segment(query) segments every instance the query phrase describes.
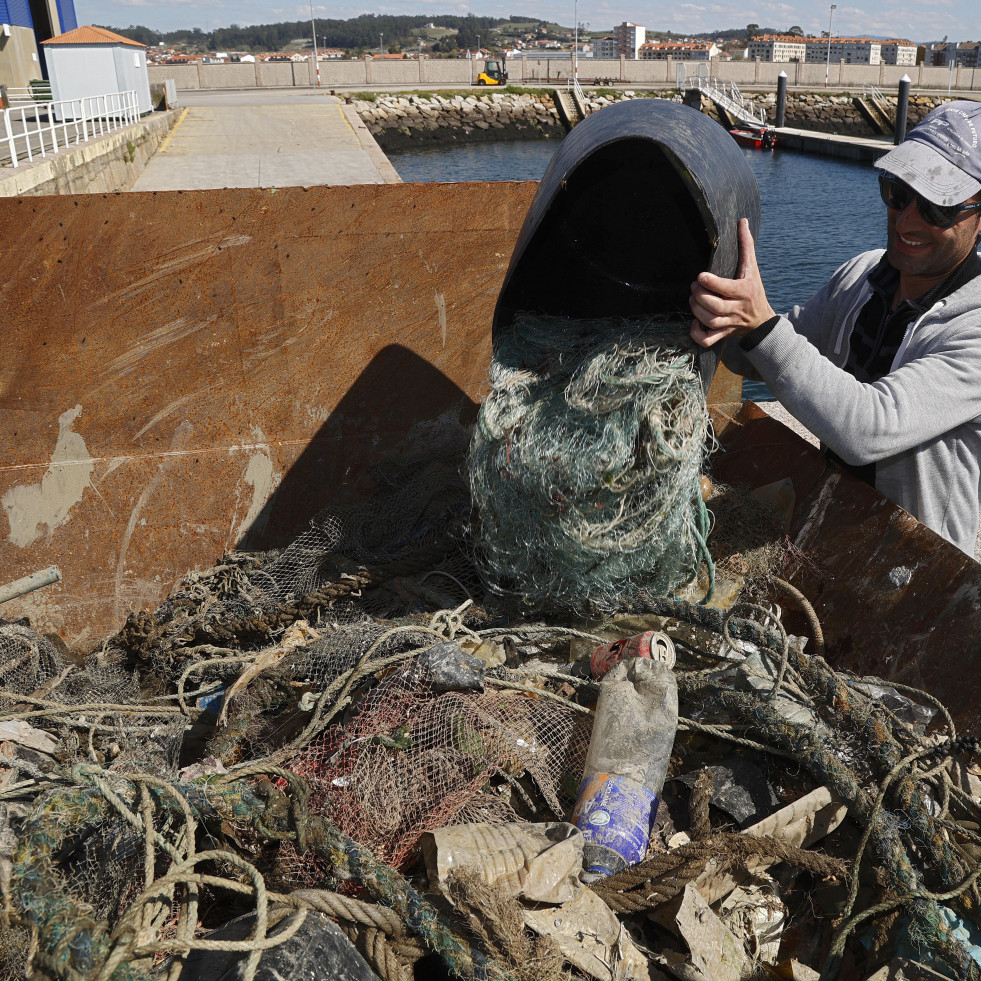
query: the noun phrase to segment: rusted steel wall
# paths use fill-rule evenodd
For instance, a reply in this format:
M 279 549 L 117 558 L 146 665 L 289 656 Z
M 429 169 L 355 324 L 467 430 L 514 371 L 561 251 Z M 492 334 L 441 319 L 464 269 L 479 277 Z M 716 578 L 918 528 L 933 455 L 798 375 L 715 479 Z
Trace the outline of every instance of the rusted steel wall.
M 0 608 L 3 617 L 29 615 L 37 629 L 56 632 L 81 651 L 121 624 L 129 609 L 153 608 L 186 571 L 210 566 L 226 548 L 284 545 L 325 503 L 361 499 L 373 489 L 369 465 L 392 454 L 404 460 L 458 442 L 474 415 L 488 368 L 492 313 L 511 251 L 536 185 L 479 183 L 244 190 L 0 199 L 0 308 L 3 326 L 0 372 L 0 582 L 52 565 L 61 566 L 63 581 Z M 792 537 L 805 557 L 792 578 L 818 608 L 833 663 L 931 689 L 950 704 L 959 722 L 977 732 L 981 708 L 971 686 L 981 638 L 981 567 L 860 483 L 827 468 L 818 452 L 752 405 L 738 409 L 739 381 L 723 370 L 709 395 L 724 450 L 714 458 L 715 479 L 758 486 L 790 475 L 797 495 Z
M 714 477 L 754 488 L 788 477 L 794 482 L 795 505 L 789 538 L 798 557 L 783 574 L 811 601 L 822 625 L 829 660 L 834 666 L 927 690 L 943 700 L 964 733 L 981 733 L 981 703 L 976 688 L 975 664 L 981 663 L 981 566 L 863 482 L 825 462 L 821 452 L 749 402 L 733 420 L 717 419 L 717 427 L 723 430 L 721 452 L 715 456 Z M 806 637 L 811 631 L 788 595 L 774 594 L 789 617 L 787 628 Z
M 281 545 L 327 501 L 359 496 L 370 488 L 367 465 L 389 451 L 403 456 L 425 452 L 472 422 L 489 361 L 491 315 L 515 238 L 536 186 L 530 182 L 225 191 L 0 199 L 0 307 L 4 329 L 0 365 L 0 582 L 53 564 L 62 567 L 64 582 L 3 606 L 0 616 L 28 615 L 39 629 L 56 631 L 77 649 L 119 626 L 130 609 L 153 608 L 188 569 L 209 567 L 228 547 Z

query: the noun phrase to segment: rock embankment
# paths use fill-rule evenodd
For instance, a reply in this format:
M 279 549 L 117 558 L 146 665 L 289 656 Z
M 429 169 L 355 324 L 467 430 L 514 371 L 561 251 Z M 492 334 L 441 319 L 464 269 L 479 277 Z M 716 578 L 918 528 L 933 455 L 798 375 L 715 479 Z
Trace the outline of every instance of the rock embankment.
M 786 125 L 793 128 L 855 136 L 871 136 L 876 134 L 855 105 L 851 96 L 827 96 L 808 94 L 788 96 L 786 114 Z M 914 126 L 931 110 L 947 100 L 940 97 L 915 97 L 910 99 L 907 116 L 908 127 Z M 895 121 L 898 101 L 896 97 L 887 97 L 883 100 L 891 123 Z M 775 118 L 775 95 L 767 99 L 768 118 Z
M 449 143 L 563 137 L 564 130 L 551 97 L 542 95 L 492 93 L 478 96 L 434 96 L 427 98 L 416 95 L 379 97 L 373 102 L 356 100 L 352 102 L 358 114 L 383 150 L 387 151 L 419 146 L 427 142 Z
M 416 147 L 428 143 L 459 143 L 498 140 L 561 138 L 565 131 L 551 96 L 540 94 L 514 94 L 491 92 L 478 95 L 379 96 L 373 101 L 353 100 L 354 107 L 382 149 L 387 152 Z M 880 136 L 856 105 L 852 96 L 801 93 L 788 95 L 785 126 L 798 129 L 858 137 Z M 947 100 L 942 97 L 915 96 L 909 101 L 908 128 L 914 126 L 930 111 Z M 625 91 L 613 99 L 598 97 L 589 100 L 589 109 L 594 112 L 613 102 L 630 98 L 669 97 L 674 101 L 682 101 L 680 95 L 664 93 L 638 93 Z M 754 101 L 765 109 L 771 126 L 776 118 L 776 95 L 770 94 L 754 96 Z M 701 111 L 719 121 L 718 110 L 707 97 L 692 93 L 696 109 L 701 104 Z M 895 120 L 897 97 L 883 99 L 890 120 Z

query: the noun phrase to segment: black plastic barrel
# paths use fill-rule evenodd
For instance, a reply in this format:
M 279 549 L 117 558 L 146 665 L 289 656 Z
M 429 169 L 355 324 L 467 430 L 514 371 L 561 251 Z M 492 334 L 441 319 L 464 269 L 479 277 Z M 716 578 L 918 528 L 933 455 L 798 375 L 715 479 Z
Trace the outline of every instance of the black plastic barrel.
M 638 99 L 611 105 L 587 117 L 564 140 L 546 170 L 520 232 L 498 301 L 493 322 L 495 346 L 501 330 L 509 327 L 519 311 L 578 319 L 605 317 L 635 318 L 676 314 L 689 318 L 690 285 L 703 269 L 732 278 L 738 269 L 737 223 L 747 217 L 755 238 L 760 224 L 760 199 L 756 179 L 741 150 L 725 129 L 702 113 L 678 103 L 657 99 Z M 706 389 L 715 365 L 714 356 L 703 356 L 700 368 Z

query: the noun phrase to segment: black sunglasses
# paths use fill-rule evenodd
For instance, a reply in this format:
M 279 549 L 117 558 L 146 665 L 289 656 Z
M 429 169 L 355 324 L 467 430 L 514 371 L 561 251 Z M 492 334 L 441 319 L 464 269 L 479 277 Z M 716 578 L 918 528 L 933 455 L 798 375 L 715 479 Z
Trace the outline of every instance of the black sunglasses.
M 939 229 L 946 229 L 951 227 L 960 213 L 981 209 L 981 201 L 975 201 L 962 204 L 945 206 L 936 204 L 928 200 L 897 178 L 879 174 L 879 181 L 881 198 L 888 208 L 898 211 L 904 211 L 914 199 L 920 215 L 924 222 Z

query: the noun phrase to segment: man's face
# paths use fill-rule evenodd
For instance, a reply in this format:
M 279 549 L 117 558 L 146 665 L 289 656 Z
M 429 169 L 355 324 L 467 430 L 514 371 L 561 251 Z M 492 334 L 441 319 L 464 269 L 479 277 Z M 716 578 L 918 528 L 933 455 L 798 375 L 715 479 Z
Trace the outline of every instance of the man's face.
M 970 211 L 959 214 L 951 228 L 940 229 L 928 224 L 921 218 L 915 199 L 902 212 L 887 208 L 888 220 L 887 252 L 890 263 L 902 274 L 927 280 L 941 280 L 957 267 L 974 248 L 981 225 L 981 212 Z

